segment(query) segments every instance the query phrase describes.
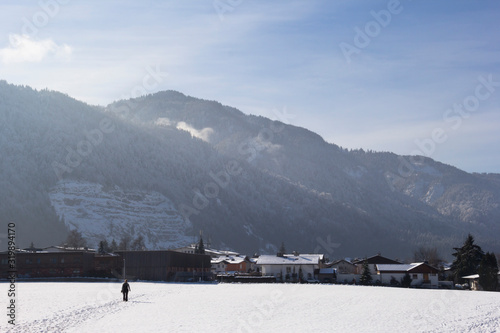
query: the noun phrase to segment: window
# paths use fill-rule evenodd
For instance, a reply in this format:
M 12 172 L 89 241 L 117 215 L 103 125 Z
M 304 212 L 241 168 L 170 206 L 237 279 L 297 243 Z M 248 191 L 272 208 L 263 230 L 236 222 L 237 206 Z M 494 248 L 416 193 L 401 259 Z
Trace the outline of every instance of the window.
M 286 273 L 289 273 L 287 274 L 291 273 L 291 267 L 286 267 Z
M 412 277 L 412 279 L 418 279 L 418 275 L 417 274 L 413 274 Z
M 57 258 L 53 258 L 55 257 L 51 258 L 50 259 L 50 263 L 55 264 L 57 263 Z

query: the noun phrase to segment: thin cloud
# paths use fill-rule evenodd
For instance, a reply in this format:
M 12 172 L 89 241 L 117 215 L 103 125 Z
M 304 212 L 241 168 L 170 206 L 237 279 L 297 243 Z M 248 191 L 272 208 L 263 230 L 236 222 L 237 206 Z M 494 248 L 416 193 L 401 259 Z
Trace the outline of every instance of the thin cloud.
M 25 35 L 11 34 L 9 37 L 10 45 L 4 48 L 0 49 L 0 61 L 5 64 L 20 63 L 29 62 L 34 63 L 38 63 L 48 58 L 54 58 L 60 60 L 68 60 L 72 53 L 72 48 L 66 44 L 57 45 L 52 39 L 34 40 L 29 36 Z
M 210 137 L 214 132 L 212 128 L 205 128 L 201 130 L 198 130 L 194 128 L 190 125 L 184 122 L 179 122 L 177 125 L 177 129 L 183 130 L 188 132 L 194 137 L 196 137 L 206 142 L 209 142 Z

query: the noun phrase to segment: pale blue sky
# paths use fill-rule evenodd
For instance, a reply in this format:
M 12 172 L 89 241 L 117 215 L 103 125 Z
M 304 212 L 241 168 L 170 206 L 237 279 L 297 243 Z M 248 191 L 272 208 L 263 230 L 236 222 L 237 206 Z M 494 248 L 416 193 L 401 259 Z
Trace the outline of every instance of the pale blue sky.
M 90 104 L 105 105 L 122 97 L 171 89 L 196 97 L 219 101 L 248 113 L 274 118 L 287 113 L 291 116 L 280 119 L 292 124 L 305 127 L 319 134 L 327 141 L 344 147 L 389 151 L 404 155 L 419 153 L 471 172 L 500 172 L 500 82 L 500 30 L 500 1 L 373 1 L 281 0 L 101 1 L 41 0 L 35 1 L 3 1 L 0 5 L 0 78 L 12 83 L 61 91 Z M 151 80 L 147 71 L 161 71 L 158 81 Z M 452 109 L 454 104 L 470 103 L 465 110 Z M 479 78 L 494 82 L 486 87 Z

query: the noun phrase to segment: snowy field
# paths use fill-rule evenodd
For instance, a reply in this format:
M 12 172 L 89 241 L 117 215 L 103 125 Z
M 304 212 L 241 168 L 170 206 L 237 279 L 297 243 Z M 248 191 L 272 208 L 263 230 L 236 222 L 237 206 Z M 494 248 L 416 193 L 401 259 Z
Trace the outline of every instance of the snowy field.
M 17 282 L 16 287 L 16 326 L 9 325 L 5 313 L 0 324 L 0 332 L 214 332 L 500 332 L 500 293 L 444 290 L 424 290 L 375 287 L 324 285 L 262 284 L 180 284 L 132 282 L 128 303 L 121 300 L 121 283 L 69 283 Z M 7 295 L 8 283 L 0 283 L 2 297 L 5 307 L 10 303 Z

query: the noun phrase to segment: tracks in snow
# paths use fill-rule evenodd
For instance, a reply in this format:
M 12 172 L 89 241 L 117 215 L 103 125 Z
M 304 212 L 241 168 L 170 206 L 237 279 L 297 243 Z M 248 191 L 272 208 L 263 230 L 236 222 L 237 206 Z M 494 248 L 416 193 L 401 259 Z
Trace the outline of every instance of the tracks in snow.
M 18 322 L 13 329 L 9 331 L 13 333 L 20 332 L 63 332 L 73 327 L 81 325 L 84 322 L 90 320 L 97 320 L 110 314 L 119 312 L 131 306 L 134 300 L 142 298 L 146 294 L 140 294 L 129 298 L 129 302 L 124 302 L 121 300 L 115 300 L 100 304 L 87 305 L 70 311 L 64 311 L 45 318 L 28 322 Z

